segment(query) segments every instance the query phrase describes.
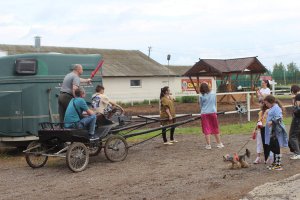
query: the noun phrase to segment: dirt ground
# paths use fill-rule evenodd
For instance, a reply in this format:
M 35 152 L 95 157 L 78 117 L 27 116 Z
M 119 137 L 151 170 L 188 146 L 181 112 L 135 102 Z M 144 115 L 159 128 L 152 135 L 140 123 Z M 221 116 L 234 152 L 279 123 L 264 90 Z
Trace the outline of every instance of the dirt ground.
M 218 149 L 213 143 L 213 150 L 204 150 L 205 143 L 202 135 L 183 135 L 177 134 L 176 138 L 180 142 L 170 146 L 163 145 L 160 137 L 154 139 L 129 149 L 128 157 L 124 161 L 114 163 L 107 161 L 102 151 L 100 155 L 91 158 L 87 169 L 79 173 L 72 173 L 66 165 L 65 158 L 50 158 L 45 167 L 38 169 L 31 169 L 27 164 L 22 154 L 5 155 L 0 153 L 0 199 L 115 199 L 141 199 L 145 200 L 156 199 L 240 199 L 255 187 L 265 183 L 285 179 L 300 172 L 299 161 L 288 160 L 289 154 L 287 150 L 283 155 L 284 171 L 268 171 L 265 164 L 255 165 L 251 164 L 250 168 L 235 170 L 228 169 L 228 163 L 224 163 L 222 158 L 223 154 L 237 152 L 249 139 L 249 135 L 225 135 L 221 137 L 226 148 Z M 125 108 L 127 115 L 147 115 L 158 114 L 158 105 L 138 106 Z M 197 113 L 198 108 L 196 103 L 189 104 L 176 104 L 176 113 Z M 231 115 L 220 115 L 219 119 L 222 124 L 237 122 L 239 114 Z M 250 163 L 255 159 L 255 141 L 250 141 L 246 146 L 252 153 L 251 158 L 246 160 Z M 234 105 L 222 105 L 219 110 L 225 111 L 234 109 Z M 196 121 L 185 126 L 198 126 L 200 122 Z M 180 134 L 180 127 L 175 131 Z M 257 114 L 252 114 L 254 120 Z M 244 122 L 247 116 L 242 116 Z
M 237 152 L 245 143 L 249 139 L 249 135 L 223 135 L 224 149 L 217 149 L 213 143 L 213 150 L 205 150 L 203 136 L 197 135 L 177 135 L 178 143 L 168 146 L 163 145 L 160 137 L 129 149 L 128 157 L 124 161 L 113 163 L 107 161 L 103 153 L 95 157 L 91 157 L 88 167 L 85 171 L 78 173 L 72 173 L 67 167 L 64 159 L 53 158 L 41 169 L 31 169 L 21 155 L 0 157 L 0 199 L 123 199 L 141 199 L 145 200 L 152 199 L 237 199 L 241 198 L 254 188 L 267 182 L 281 180 L 296 174 L 300 171 L 299 161 L 288 160 L 288 150 L 283 156 L 284 171 L 268 171 L 265 164 L 251 165 L 249 169 L 233 170 L 228 169 L 228 163 L 224 163 L 222 158 L 223 154 Z M 253 153 L 255 149 L 255 141 L 250 141 L 246 147 Z M 254 153 L 248 161 L 251 162 L 256 158 Z

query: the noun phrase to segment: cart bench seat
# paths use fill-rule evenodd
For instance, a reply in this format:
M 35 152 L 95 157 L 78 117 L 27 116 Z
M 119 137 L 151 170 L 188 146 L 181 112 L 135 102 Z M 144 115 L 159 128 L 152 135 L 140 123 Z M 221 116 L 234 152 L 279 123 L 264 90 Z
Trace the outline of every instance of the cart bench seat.
M 61 142 L 88 142 L 89 140 L 89 138 L 88 131 L 84 129 L 43 129 L 38 131 L 39 140 L 40 142 L 44 142 L 56 139 L 60 141 Z
M 88 130 L 84 129 L 68 128 L 64 128 L 63 124 L 44 122 L 45 123 L 41 123 L 41 125 L 42 129 L 38 131 L 38 134 L 40 142 L 45 142 L 53 140 L 57 140 L 60 142 L 81 142 L 85 143 L 90 141 L 90 137 L 92 137 L 88 134 Z M 114 124 L 108 124 L 110 125 L 106 125 L 98 127 L 95 131 L 95 136 L 96 136 L 101 139 L 107 136 L 112 128 L 116 125 Z

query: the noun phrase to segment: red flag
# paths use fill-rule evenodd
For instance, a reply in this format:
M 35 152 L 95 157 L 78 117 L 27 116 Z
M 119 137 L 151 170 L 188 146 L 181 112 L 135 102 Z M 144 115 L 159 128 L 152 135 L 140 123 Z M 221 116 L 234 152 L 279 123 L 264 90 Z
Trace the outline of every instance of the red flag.
M 101 60 L 98 64 L 98 66 L 94 69 L 96 70 L 93 70 L 90 76 L 91 79 L 93 79 L 95 75 L 102 66 L 104 62 L 104 60 Z

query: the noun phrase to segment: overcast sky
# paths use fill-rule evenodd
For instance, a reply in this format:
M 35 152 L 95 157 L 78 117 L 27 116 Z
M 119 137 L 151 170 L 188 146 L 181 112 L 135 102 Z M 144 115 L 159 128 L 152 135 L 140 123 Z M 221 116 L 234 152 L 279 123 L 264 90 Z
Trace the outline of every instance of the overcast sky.
M 163 64 L 167 64 L 167 54 L 171 55 L 170 65 L 193 65 L 200 58 L 219 58 L 223 59 L 240 57 L 255 56 L 266 66 L 270 67 L 276 62 L 290 63 L 295 61 L 300 67 L 300 1 L 294 0 L 153 0 L 149 1 L 145 0 L 67 0 L 63 1 L 53 0 L 11 0 L 2 0 L 0 10 L 0 44 L 9 44 L 32 45 L 34 41 L 33 37 L 37 35 L 42 37 L 42 45 L 69 47 L 82 47 L 112 49 L 139 50 L 148 55 L 148 46 L 152 47 L 150 55 L 153 59 Z

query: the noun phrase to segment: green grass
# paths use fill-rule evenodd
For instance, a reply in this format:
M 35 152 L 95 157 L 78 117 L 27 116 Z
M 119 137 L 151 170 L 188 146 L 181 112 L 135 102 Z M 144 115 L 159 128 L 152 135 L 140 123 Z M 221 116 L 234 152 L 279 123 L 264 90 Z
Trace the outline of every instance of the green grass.
M 291 95 L 275 95 L 275 98 L 280 99 L 278 100 L 283 99 L 288 99 L 292 100 L 292 95 L 291 97 Z M 291 105 L 292 103 L 292 102 L 291 100 Z
M 220 131 L 222 135 L 241 134 L 249 134 L 249 136 L 250 136 L 255 127 L 256 123 L 256 121 L 250 121 L 252 122 L 242 123 L 241 125 L 237 123 L 238 124 L 234 124 L 220 125 Z M 176 128 L 175 133 L 176 134 L 188 135 L 189 134 L 198 135 L 202 135 L 202 131 L 200 126 L 198 127 L 182 127 Z M 128 141 L 133 142 L 135 142 L 147 139 L 152 137 L 162 132 L 160 131 L 157 131 L 150 133 L 133 137 L 128 139 Z M 284 124 L 288 127 L 291 123 L 292 118 L 290 117 L 289 117 L 284 119 Z

